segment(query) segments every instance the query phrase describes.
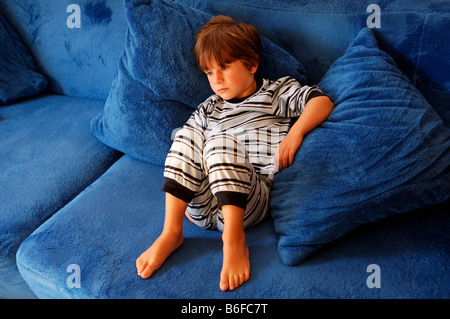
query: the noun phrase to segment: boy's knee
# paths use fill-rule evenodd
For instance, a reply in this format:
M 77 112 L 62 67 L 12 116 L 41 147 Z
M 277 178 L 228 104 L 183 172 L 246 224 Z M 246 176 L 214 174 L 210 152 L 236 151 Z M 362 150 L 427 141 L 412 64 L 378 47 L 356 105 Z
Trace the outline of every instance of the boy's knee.
M 205 141 L 204 148 L 204 155 L 206 162 L 210 165 L 220 163 L 241 163 L 241 164 L 246 162 L 246 152 L 240 141 L 233 135 L 228 134 L 224 133 L 220 133 L 212 136 Z
M 186 159 L 190 159 L 194 163 L 202 163 L 202 151 L 204 140 L 202 132 L 194 128 L 182 128 L 173 131 L 172 136 L 173 142 L 171 148 L 171 152 L 179 155 Z

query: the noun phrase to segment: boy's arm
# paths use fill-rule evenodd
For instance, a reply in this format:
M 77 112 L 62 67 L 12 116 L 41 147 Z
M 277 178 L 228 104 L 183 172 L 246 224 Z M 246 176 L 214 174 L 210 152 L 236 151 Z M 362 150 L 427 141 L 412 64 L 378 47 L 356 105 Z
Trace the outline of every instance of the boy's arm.
M 295 154 L 303 141 L 303 137 L 327 119 L 334 107 L 333 102 L 326 96 L 320 96 L 310 99 L 306 104 L 304 110 L 287 135 L 281 142 L 275 154 L 275 166 L 276 170 L 283 169 L 289 167 L 293 162 Z

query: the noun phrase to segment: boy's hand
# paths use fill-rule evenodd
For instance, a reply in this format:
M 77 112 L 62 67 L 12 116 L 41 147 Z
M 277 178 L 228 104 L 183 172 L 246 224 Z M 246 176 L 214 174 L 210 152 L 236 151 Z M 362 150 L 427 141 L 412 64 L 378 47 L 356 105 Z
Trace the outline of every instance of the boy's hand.
M 284 139 L 283 139 L 279 145 L 275 155 L 275 168 L 277 172 L 281 169 L 284 169 L 292 165 L 294 158 L 295 154 L 299 148 L 303 140 L 303 135 L 299 134 L 290 134 L 288 133 Z
M 307 134 L 327 119 L 334 107 L 333 102 L 326 96 L 319 96 L 313 98 L 308 101 L 303 112 L 284 139 L 280 143 L 275 155 L 275 167 L 276 171 L 289 167 L 293 162 L 294 156 L 301 144 L 305 135 Z

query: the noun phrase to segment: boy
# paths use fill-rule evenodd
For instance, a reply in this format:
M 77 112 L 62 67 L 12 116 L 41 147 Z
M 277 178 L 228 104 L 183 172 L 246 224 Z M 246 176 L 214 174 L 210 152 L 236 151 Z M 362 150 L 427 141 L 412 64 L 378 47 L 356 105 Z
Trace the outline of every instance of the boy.
M 166 210 L 163 231 L 154 243 L 136 260 L 137 274 L 143 278 L 149 278 L 183 242 L 182 227 L 184 215 L 199 227 L 222 230 L 223 250 L 223 262 L 219 286 L 221 290 L 232 290 L 249 280 L 250 271 L 249 252 L 246 245 L 244 229 L 255 225 L 263 220 L 269 213 L 269 197 L 274 175 L 278 170 L 290 166 L 304 136 L 327 118 L 335 105 L 316 87 L 302 86 L 292 78 L 286 77 L 274 81 L 255 78 L 261 55 L 261 40 L 255 27 L 247 24 L 236 24 L 230 17 L 218 16 L 211 19 L 198 33 L 195 48 L 195 53 L 199 67 L 207 75 L 211 88 L 215 93 L 198 107 L 182 129 L 178 131 L 166 160 L 164 173 L 165 183 L 162 190 L 166 192 Z M 300 116 L 293 126 L 290 125 L 291 119 Z

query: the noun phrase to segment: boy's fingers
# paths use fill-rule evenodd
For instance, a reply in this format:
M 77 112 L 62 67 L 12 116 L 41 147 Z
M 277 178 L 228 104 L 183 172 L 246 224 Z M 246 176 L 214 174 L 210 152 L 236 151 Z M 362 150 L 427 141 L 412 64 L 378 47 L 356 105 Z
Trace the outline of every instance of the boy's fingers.
M 293 164 L 295 153 L 291 153 L 289 156 L 289 161 L 288 166 L 291 166 Z
M 294 160 L 295 153 L 290 150 L 282 150 L 280 155 L 280 149 L 278 148 L 276 152 L 274 160 L 276 172 L 277 171 L 281 170 L 279 169 L 284 169 L 292 165 Z
M 281 157 L 281 165 L 280 165 L 283 170 L 291 165 L 292 165 L 294 154 L 290 154 L 292 153 L 288 150 L 287 149 Z

